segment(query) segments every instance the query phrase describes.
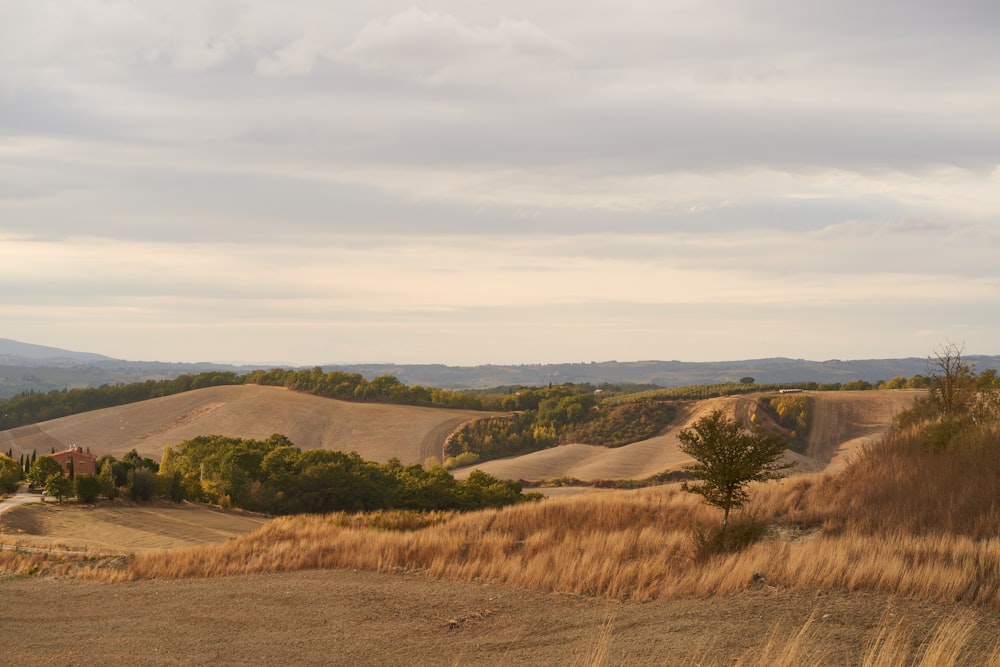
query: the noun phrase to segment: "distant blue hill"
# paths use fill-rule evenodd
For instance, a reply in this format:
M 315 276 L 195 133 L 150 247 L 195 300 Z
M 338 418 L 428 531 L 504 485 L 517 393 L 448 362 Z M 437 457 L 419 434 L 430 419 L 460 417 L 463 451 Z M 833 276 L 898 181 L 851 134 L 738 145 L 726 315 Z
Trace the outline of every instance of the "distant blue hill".
M 0 337 L 0 363 L 8 364 L 19 363 L 27 361 L 32 362 L 47 362 L 52 364 L 69 362 L 84 363 L 111 360 L 111 358 L 99 354 L 71 351 L 58 348 L 26 343 Z
M 862 380 L 872 383 L 900 376 L 909 377 L 928 374 L 928 360 L 924 358 L 813 361 L 778 357 L 765 359 L 706 362 L 657 361 L 610 361 L 583 363 L 509 365 L 451 366 L 440 364 L 318 364 L 326 371 L 337 370 L 358 373 L 369 379 L 381 375 L 393 375 L 406 384 L 457 389 L 483 389 L 499 387 L 538 386 L 570 382 L 580 384 L 647 384 L 665 387 L 736 382 L 745 377 L 752 377 L 759 385 L 806 382 L 832 383 Z M 0 398 L 27 391 L 46 392 L 51 390 L 174 378 L 180 374 L 213 371 L 244 373 L 269 365 L 237 366 L 207 362 L 183 363 L 128 361 L 91 353 L 77 352 L 0 338 Z M 966 355 L 965 359 L 980 372 L 989 369 L 1000 370 L 1000 356 Z

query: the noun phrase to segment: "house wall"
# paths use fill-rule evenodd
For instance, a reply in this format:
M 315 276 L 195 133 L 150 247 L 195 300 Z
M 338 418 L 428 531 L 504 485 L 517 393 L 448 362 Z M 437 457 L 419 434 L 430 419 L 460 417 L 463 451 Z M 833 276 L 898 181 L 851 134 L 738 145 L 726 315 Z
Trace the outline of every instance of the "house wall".
M 72 457 L 74 474 L 85 475 L 96 474 L 96 456 L 87 452 L 80 450 L 66 450 L 68 451 L 58 452 L 51 455 L 61 464 L 64 475 L 69 475 L 69 462 Z

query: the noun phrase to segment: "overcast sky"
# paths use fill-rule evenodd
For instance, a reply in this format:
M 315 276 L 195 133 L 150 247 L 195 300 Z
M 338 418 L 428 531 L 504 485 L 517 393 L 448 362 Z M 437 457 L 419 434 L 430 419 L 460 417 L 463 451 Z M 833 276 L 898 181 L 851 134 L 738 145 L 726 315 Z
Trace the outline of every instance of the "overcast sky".
M 229 0 L 0 0 L 0 337 L 130 359 L 302 364 L 372 362 L 471 364 L 660 359 L 702 361 L 784 356 L 824 360 L 929 355 L 946 340 L 964 344 L 967 354 L 1000 354 L 1000 5 L 993 0 L 610 0 L 470 2 Z

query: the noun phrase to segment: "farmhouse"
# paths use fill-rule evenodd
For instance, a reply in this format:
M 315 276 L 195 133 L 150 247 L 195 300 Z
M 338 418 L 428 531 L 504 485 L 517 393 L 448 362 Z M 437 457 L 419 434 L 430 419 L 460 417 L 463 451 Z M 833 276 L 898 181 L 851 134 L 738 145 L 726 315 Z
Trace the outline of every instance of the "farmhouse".
M 62 467 L 63 475 L 68 475 L 72 468 L 73 474 L 89 475 L 96 474 L 96 468 L 97 456 L 91 453 L 88 446 L 86 451 L 82 450 L 79 446 L 75 445 L 68 449 L 53 453 L 52 457 L 58 461 Z

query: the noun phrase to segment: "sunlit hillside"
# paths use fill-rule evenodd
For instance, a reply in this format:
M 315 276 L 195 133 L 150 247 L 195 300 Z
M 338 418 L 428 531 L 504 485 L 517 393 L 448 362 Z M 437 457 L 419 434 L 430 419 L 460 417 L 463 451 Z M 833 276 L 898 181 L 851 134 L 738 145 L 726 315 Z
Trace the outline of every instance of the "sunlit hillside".
M 368 459 L 382 461 L 395 457 L 406 463 L 421 463 L 429 456 L 440 456 L 442 443 L 457 426 L 484 413 L 475 411 L 338 401 L 276 387 L 252 385 L 238 385 L 205 388 L 123 406 L 92 411 L 37 424 L 0 432 L 0 450 L 12 449 L 15 460 L 22 453 L 42 454 L 76 445 L 89 448 L 98 455 L 109 454 L 119 458 L 134 447 L 141 456 L 159 459 L 166 444 L 175 444 L 201 435 L 216 434 L 234 437 L 263 439 L 274 433 L 284 434 L 301 448 L 353 451 Z
M 567 445 L 511 458 L 486 462 L 455 471 L 456 477 L 463 477 L 474 469 L 480 469 L 500 478 L 530 480 L 563 478 L 567 477 L 588 481 L 598 479 L 640 479 L 668 470 L 679 470 L 692 461 L 678 450 L 677 433 L 713 410 L 722 410 L 735 418 L 748 420 L 759 395 L 717 398 L 683 403 L 677 419 L 665 432 L 651 439 L 614 449 L 580 444 Z M 839 468 L 845 459 L 861 445 L 885 434 L 894 415 L 912 404 L 920 391 L 877 391 L 802 392 L 811 404 L 811 423 L 805 452 L 802 456 L 789 451 L 786 457 L 796 462 L 796 472 L 814 472 L 832 465 Z

